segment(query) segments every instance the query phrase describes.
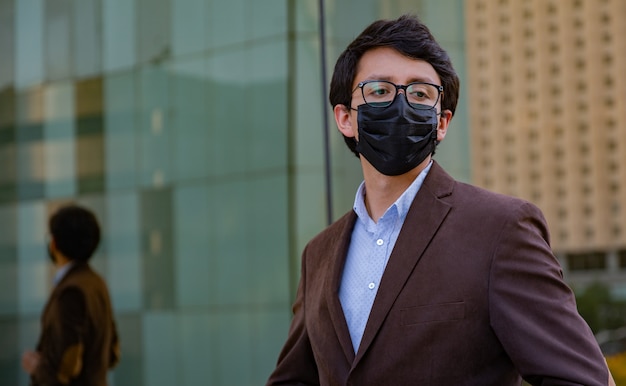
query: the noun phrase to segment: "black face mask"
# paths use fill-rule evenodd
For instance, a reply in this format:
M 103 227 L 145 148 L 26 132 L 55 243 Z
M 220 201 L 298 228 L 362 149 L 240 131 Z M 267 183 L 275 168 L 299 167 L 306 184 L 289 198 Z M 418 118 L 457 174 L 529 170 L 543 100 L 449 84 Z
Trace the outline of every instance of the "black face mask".
M 435 108 L 417 109 L 410 106 L 403 95 L 398 95 L 392 104 L 387 107 L 381 108 L 372 107 L 366 104 L 359 105 L 357 118 L 359 139 L 356 148 L 380 173 L 390 176 L 401 175 L 413 169 L 425 160 L 435 149 L 437 136 L 438 116 Z

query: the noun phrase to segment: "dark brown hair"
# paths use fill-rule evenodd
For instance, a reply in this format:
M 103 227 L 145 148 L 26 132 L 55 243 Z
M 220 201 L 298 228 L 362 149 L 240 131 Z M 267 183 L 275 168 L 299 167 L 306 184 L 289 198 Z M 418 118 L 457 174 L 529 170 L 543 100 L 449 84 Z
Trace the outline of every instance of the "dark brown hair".
M 352 97 L 352 87 L 356 74 L 358 62 L 366 51 L 379 47 L 390 47 L 410 58 L 423 60 L 431 64 L 439 76 L 443 87 L 442 110 L 449 110 L 454 114 L 458 100 L 460 84 L 459 79 L 447 53 L 437 42 L 429 30 L 415 15 L 404 15 L 394 20 L 379 20 L 371 24 L 345 49 L 336 62 L 330 86 L 329 100 L 333 108 L 338 105 L 350 106 Z M 358 156 L 355 149 L 357 141 L 353 138 L 344 136 L 344 140 L 350 149 Z
M 70 204 L 59 209 L 52 215 L 49 221 L 49 230 L 54 240 L 57 249 L 70 260 L 85 262 L 90 259 L 99 243 L 100 239 L 100 227 L 95 216 L 90 210 L 74 204 Z

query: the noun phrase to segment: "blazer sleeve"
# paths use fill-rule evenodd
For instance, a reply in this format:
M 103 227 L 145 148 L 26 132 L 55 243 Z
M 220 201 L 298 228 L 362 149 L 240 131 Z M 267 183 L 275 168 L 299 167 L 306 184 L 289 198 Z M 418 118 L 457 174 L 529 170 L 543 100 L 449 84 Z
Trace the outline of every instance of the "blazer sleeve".
M 66 287 L 54 300 L 53 316 L 57 318 L 52 324 L 50 333 L 51 341 L 41 347 L 39 364 L 33 375 L 37 384 L 62 385 L 69 384 L 72 379 L 79 375 L 82 369 L 82 361 L 84 348 L 83 343 L 83 337 L 85 332 L 87 319 L 87 308 L 84 294 L 77 287 Z
M 517 209 L 499 234 L 498 247 L 493 258 L 490 274 L 489 294 L 490 321 L 497 336 L 523 378 L 532 385 L 569 385 L 606 386 L 608 381 L 608 368 L 592 332 L 577 310 L 574 294 L 564 280 L 560 265 L 551 250 L 546 222 L 540 210 L 530 203 L 524 203 Z
M 116 366 L 119 362 L 121 358 L 121 350 L 119 338 L 115 321 L 112 319 L 111 323 L 112 325 L 112 337 L 110 345 L 109 362 L 109 367 L 110 369 Z
M 301 275 L 295 301 L 292 308 L 293 313 L 293 317 L 286 342 L 279 355 L 276 367 L 265 385 L 319 385 L 319 377 L 315 359 L 312 350 L 306 327 L 305 312 L 306 312 L 305 301 L 306 284 L 305 265 L 306 247 L 302 258 Z

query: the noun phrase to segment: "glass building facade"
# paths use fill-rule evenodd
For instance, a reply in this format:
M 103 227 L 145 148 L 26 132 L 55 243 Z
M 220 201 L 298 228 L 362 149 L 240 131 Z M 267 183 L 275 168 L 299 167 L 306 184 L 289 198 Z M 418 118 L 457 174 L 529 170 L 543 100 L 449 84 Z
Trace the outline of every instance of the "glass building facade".
M 0 385 L 28 384 L 20 365 L 21 352 L 34 347 L 39 334 L 39 317 L 51 289 L 53 269 L 46 256 L 46 218 L 60 204 L 74 200 L 95 210 L 103 226 L 103 241 L 91 263 L 109 284 L 122 344 L 122 361 L 110 375 L 112 386 L 208 385 L 261 385 L 272 370 L 292 317 L 290 308 L 299 276 L 299 257 L 304 244 L 328 223 L 327 207 L 335 219 L 351 207 L 355 191 L 362 178 L 358 161 L 345 146 L 328 110 L 322 61 L 330 75 L 337 55 L 370 21 L 417 13 L 450 54 L 464 81 L 463 0 L 345 0 L 324 2 L 324 40 L 320 32 L 320 1 L 305 0 L 0 0 L 0 293 Z M 463 94 L 456 117 L 436 157 L 456 178 L 469 181 L 469 143 Z M 329 128 L 329 152 L 325 151 L 325 122 Z

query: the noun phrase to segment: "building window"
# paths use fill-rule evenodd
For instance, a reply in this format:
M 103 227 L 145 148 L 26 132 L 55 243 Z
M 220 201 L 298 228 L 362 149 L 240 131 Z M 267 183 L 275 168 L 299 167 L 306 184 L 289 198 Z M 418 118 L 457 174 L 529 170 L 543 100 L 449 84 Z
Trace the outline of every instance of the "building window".
M 606 255 L 601 252 L 589 252 L 587 253 L 572 253 L 566 255 L 568 266 L 570 271 L 602 270 L 606 269 Z M 623 261 L 626 265 L 626 255 L 625 253 Z M 622 259 L 620 256 L 620 263 L 622 263 Z
M 626 249 L 622 249 L 617 252 L 618 257 L 619 267 L 622 269 L 626 269 Z

